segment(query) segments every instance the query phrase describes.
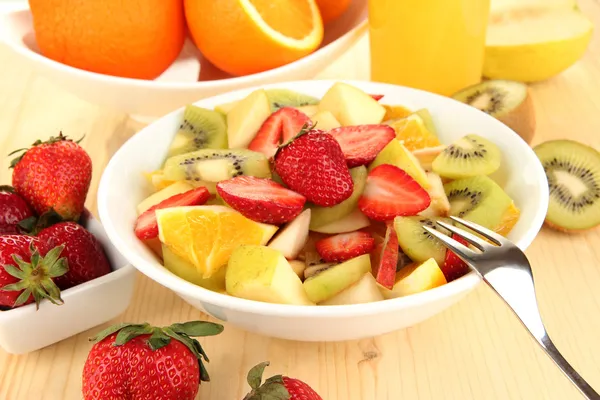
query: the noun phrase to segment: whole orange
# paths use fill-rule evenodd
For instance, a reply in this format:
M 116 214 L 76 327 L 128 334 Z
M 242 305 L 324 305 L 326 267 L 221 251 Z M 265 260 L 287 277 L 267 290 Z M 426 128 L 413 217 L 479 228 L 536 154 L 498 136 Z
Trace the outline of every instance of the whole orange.
M 315 0 L 319 8 L 324 24 L 336 19 L 350 6 L 351 0 Z
M 154 79 L 167 69 L 177 57 L 183 46 L 185 35 L 185 19 L 182 0 L 29 0 L 36 40 L 43 55 L 54 60 L 76 68 L 98 73 L 129 78 Z

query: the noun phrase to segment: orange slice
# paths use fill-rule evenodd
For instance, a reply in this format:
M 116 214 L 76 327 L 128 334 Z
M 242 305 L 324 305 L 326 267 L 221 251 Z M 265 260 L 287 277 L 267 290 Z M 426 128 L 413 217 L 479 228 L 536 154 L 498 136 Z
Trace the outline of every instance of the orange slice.
M 502 219 L 499 225 L 494 229 L 496 233 L 500 234 L 506 237 L 514 227 L 518 221 L 520 217 L 520 211 L 513 202 L 509 207 L 504 214 Z
M 384 116 L 383 121 L 387 121 L 389 120 L 403 118 L 407 117 L 412 114 L 411 110 L 403 106 L 399 105 L 388 105 L 382 104 L 386 110 L 386 114 Z
M 396 132 L 396 138 L 401 141 L 406 148 L 410 151 L 431 147 L 435 147 L 441 145 L 441 143 L 437 137 L 428 130 L 422 118 L 418 114 L 414 113 L 405 118 L 388 121 L 387 124 L 393 127 Z
M 323 39 L 323 22 L 315 0 L 185 0 L 185 11 L 189 29 L 195 43 L 206 58 L 217 67 L 233 75 L 243 75 L 261 72 L 284 65 L 299 59 L 309 54 L 319 47 Z

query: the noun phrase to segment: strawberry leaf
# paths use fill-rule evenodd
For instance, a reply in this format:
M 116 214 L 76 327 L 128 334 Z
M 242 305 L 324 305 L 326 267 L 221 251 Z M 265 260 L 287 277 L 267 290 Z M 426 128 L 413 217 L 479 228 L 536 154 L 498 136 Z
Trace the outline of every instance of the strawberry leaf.
M 14 187 L 13 187 L 9 185 L 0 185 L 0 192 L 13 193 L 15 193 Z
M 253 367 L 249 372 L 247 376 L 247 381 L 252 389 L 256 389 L 260 386 L 262 382 L 262 378 L 265 368 L 271 364 L 267 361 L 259 364 Z
M 96 343 L 101 341 L 112 334 L 120 330 L 125 327 L 132 325 L 131 323 L 121 323 L 109 327 L 102 331 L 97 334 L 96 336 L 89 338 L 89 341 Z
M 171 337 L 165 334 L 161 329 L 155 328 L 151 336 L 148 340 L 148 343 L 151 349 L 155 351 L 163 347 L 168 345 L 171 341 Z
M 145 323 L 140 325 L 130 325 L 121 329 L 118 333 L 115 339 L 115 346 L 123 345 L 136 337 L 141 335 L 153 333 L 153 328 L 149 324 Z
M 248 383 L 252 389 L 244 398 L 243 400 L 289 400 L 291 396 L 289 392 L 285 386 L 281 375 L 276 375 L 269 378 L 261 385 L 262 380 L 262 376 L 266 367 L 271 364 L 267 361 L 254 366 L 248 373 L 247 378 Z
M 225 328 L 221 325 L 212 323 L 204 321 L 191 321 L 189 322 L 172 324 L 170 327 L 174 332 L 178 333 L 182 333 L 189 336 L 193 337 L 208 336 L 212 336 L 220 334 Z

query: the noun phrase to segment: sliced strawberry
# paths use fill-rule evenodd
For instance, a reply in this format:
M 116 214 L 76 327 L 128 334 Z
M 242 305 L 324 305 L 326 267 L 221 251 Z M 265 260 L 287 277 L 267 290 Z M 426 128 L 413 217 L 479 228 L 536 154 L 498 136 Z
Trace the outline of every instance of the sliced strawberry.
M 323 260 L 327 262 L 342 262 L 371 252 L 374 248 L 375 242 L 372 236 L 366 232 L 360 231 L 355 232 L 340 234 L 319 240 L 315 245 L 317 251 Z
M 270 159 L 275 153 L 278 147 L 282 142 L 282 138 L 284 143 L 295 136 L 299 132 L 305 123 L 312 124 L 308 116 L 296 109 L 291 107 L 283 107 L 269 116 L 263 123 L 256 135 L 249 145 L 247 149 L 263 153 Z
M 388 221 L 397 216 L 406 216 L 415 215 L 426 208 L 430 205 L 431 199 L 427 191 L 420 186 L 413 178 L 400 168 L 389 164 L 382 164 L 373 169 L 368 175 L 365 189 L 360 198 L 358 204 L 360 210 L 369 218 L 378 221 Z
M 440 267 L 448 282 L 459 278 L 468 273 L 470 269 L 456 254 L 449 250 L 446 252 L 445 263 Z M 467 242 L 459 236 L 454 233 L 451 238 L 466 246 L 468 246 Z
M 241 176 L 227 180 L 219 182 L 216 186 L 218 193 L 225 202 L 231 207 L 250 219 L 257 222 L 272 224 L 282 224 L 290 221 L 296 217 L 302 210 L 306 201 L 305 197 L 269 179 L 253 177 L 254 176 Z
M 374 99 L 378 101 L 382 98 L 384 97 L 384 95 L 378 94 L 371 94 L 370 96 Z
M 374 160 L 381 150 L 396 137 L 395 131 L 391 126 L 382 124 L 366 124 L 368 125 L 350 126 L 345 126 L 332 129 L 328 133 L 332 135 L 340 145 L 349 168 L 367 164 Z
M 183 206 L 189 206 L 202 205 L 209 199 L 210 194 L 206 187 L 199 187 L 188 191 L 172 196 L 153 206 L 139 216 L 135 225 L 135 233 L 138 238 L 142 240 L 146 240 L 156 238 L 159 233 L 155 210 Z
M 379 284 L 391 290 L 395 282 L 395 278 L 399 254 L 399 245 L 396 232 L 392 224 L 388 224 L 384 241 L 375 247 L 374 251 L 371 253 L 372 269 L 373 274 Z

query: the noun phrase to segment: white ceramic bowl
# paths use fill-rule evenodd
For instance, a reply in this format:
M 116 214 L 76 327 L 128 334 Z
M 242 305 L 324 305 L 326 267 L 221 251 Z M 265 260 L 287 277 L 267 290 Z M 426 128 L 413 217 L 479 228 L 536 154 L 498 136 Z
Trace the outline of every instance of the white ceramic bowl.
M 64 305 L 57 306 L 45 300 L 40 303 L 39 310 L 32 304 L 6 311 L 0 311 L 0 345 L 7 353 L 22 354 L 37 350 L 107 322 L 123 313 L 130 303 L 134 289 L 135 270 L 112 245 L 98 220 L 89 214 L 83 214 L 82 223 L 101 243 L 113 270 L 111 273 L 60 292 Z
M 369 337 L 411 326 L 430 317 L 447 308 L 471 291 L 481 280 L 473 273 L 435 289 L 402 298 L 360 305 L 311 307 L 270 304 L 237 298 L 209 291 L 183 280 L 163 267 L 150 250 L 137 239 L 133 232 L 136 215 L 136 204 L 149 194 L 142 172 L 159 169 L 170 142 L 178 127 L 184 111 L 180 109 L 165 116 L 137 133 L 116 152 L 103 173 L 98 194 L 99 215 L 109 237 L 118 250 L 137 268 L 152 279 L 174 291 L 191 305 L 219 319 L 246 330 L 274 337 L 305 341 L 338 341 Z M 548 194 L 547 181 L 542 167 L 531 148 L 515 133 L 503 124 L 479 110 L 445 97 L 413 89 L 378 83 L 346 81 L 372 94 L 385 94 L 382 103 L 401 104 L 413 109 L 427 107 L 431 112 L 442 142 L 448 143 L 468 133 L 477 133 L 494 141 L 503 151 L 502 167 L 493 178 L 502 185 L 521 210 L 521 218 L 508 237 L 524 250 L 532 241 L 541 227 L 547 210 Z M 288 88 L 320 98 L 334 82 L 330 81 L 300 81 L 264 86 Z M 211 108 L 218 104 L 241 99 L 254 89 L 247 89 L 199 101 L 196 105 Z
M 312 78 L 354 44 L 367 31 L 367 0 L 354 0 L 349 8 L 342 16 L 325 27 L 325 36 L 321 47 L 310 55 L 284 66 L 260 73 L 239 77 L 232 77 L 218 70 L 204 60 L 195 47 L 189 40 L 175 63 L 156 80 L 142 80 L 116 77 L 94 73 L 71 67 L 42 56 L 36 44 L 33 30 L 31 12 L 27 9 L 0 14 L 0 41 L 4 42 L 20 58 L 49 80 L 86 101 L 129 114 L 137 114 L 138 119 L 151 120 L 187 104 L 203 98 L 247 87 L 270 83 Z M 200 59 L 201 69 L 196 64 L 196 59 Z

